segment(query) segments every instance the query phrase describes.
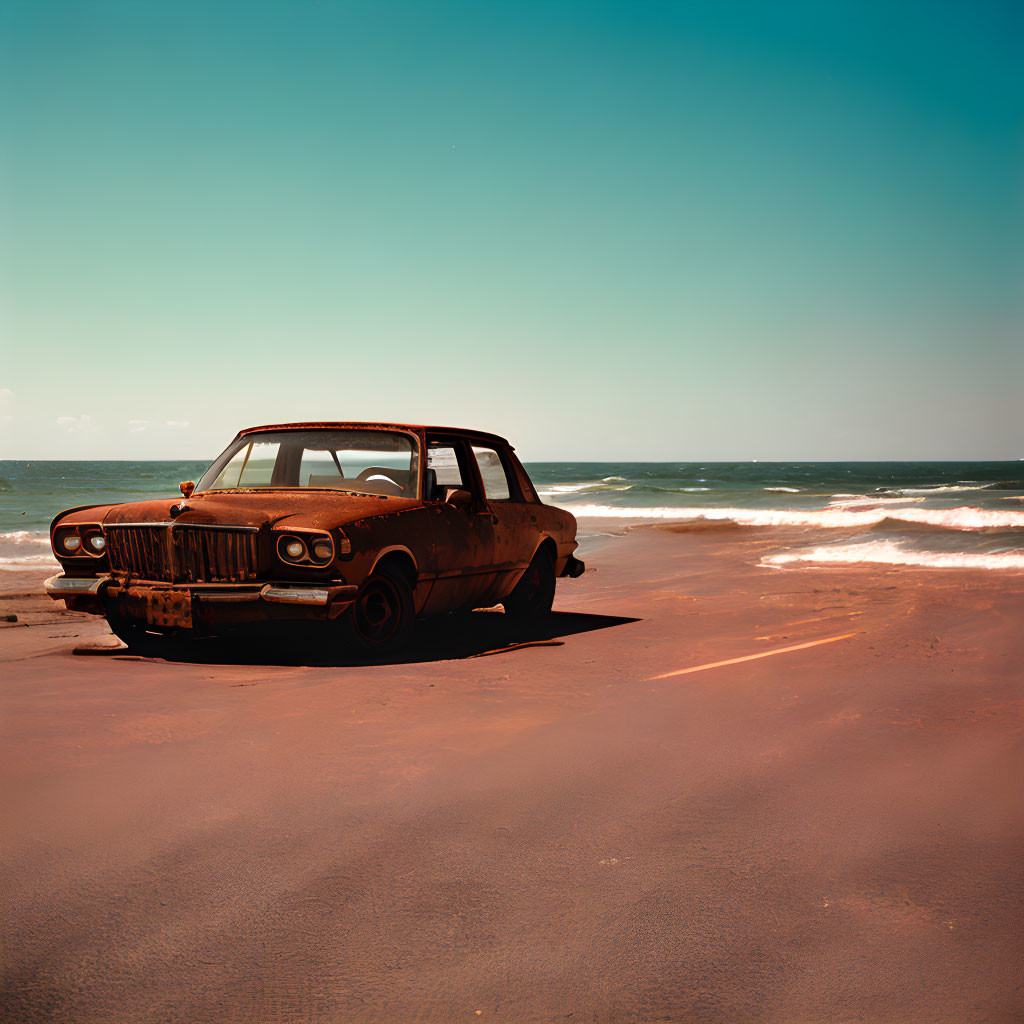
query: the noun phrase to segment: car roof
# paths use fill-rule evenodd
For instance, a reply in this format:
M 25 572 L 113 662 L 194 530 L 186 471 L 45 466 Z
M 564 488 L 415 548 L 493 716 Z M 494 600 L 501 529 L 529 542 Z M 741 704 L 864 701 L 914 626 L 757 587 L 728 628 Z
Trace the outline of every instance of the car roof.
M 296 430 L 345 428 L 395 430 L 465 436 L 489 441 L 512 447 L 506 439 L 498 435 L 474 429 L 399 423 L 349 421 L 312 421 L 274 424 L 250 427 L 239 431 L 237 437 L 252 433 L 275 430 Z

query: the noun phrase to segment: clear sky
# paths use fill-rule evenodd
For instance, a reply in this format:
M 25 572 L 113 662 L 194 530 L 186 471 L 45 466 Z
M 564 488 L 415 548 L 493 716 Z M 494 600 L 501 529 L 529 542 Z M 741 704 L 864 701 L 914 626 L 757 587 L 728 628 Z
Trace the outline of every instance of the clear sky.
M 389 419 L 470 425 L 508 435 L 525 459 L 736 459 L 1015 458 L 1024 456 L 1024 4 L 984 2 L 637 0 L 410 2 L 335 0 L 2 0 L 0 33 L 0 458 L 212 457 L 242 425 L 298 419 Z

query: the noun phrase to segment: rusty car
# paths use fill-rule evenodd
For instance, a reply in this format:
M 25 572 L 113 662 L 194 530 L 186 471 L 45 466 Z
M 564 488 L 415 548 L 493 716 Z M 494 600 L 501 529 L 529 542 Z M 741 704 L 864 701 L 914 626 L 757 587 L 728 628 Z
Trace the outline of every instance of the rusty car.
M 113 632 L 131 647 L 149 638 L 223 633 L 246 624 L 316 622 L 370 651 L 389 651 L 404 644 L 416 617 L 502 605 L 507 615 L 534 619 L 551 611 L 557 577 L 579 577 L 585 566 L 576 556 L 576 520 L 570 513 L 542 502 L 511 445 L 502 437 L 474 430 L 389 423 L 305 421 L 242 429 L 197 483 L 181 483 L 182 498 L 77 507 L 60 513 L 51 523 L 51 545 L 64 572 L 45 581 L 46 593 L 71 609 L 105 616 Z

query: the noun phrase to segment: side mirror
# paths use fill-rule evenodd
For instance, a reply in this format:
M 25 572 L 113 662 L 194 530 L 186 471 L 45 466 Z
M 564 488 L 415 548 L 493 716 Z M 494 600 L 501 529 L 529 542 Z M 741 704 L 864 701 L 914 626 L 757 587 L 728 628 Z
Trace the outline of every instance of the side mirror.
M 179 484 L 180 490 L 185 499 L 188 499 L 194 491 L 195 487 L 195 483 L 191 481 L 184 481 Z
M 466 490 L 458 488 L 447 488 L 445 492 L 445 502 L 460 508 L 469 508 L 472 504 L 473 499 L 471 493 Z

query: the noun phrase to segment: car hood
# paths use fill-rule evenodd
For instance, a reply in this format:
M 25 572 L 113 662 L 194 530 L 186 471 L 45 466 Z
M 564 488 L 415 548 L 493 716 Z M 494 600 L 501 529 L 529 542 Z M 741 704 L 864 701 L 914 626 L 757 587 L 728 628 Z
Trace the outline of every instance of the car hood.
M 265 491 L 210 492 L 195 495 L 184 501 L 157 500 L 128 503 L 109 507 L 101 520 L 105 525 L 158 522 L 171 522 L 171 508 L 184 504 L 184 509 L 172 521 L 181 524 L 256 526 L 283 523 L 291 526 L 326 530 L 370 517 L 400 511 L 418 506 L 419 500 L 396 497 L 362 496 L 328 491 Z

